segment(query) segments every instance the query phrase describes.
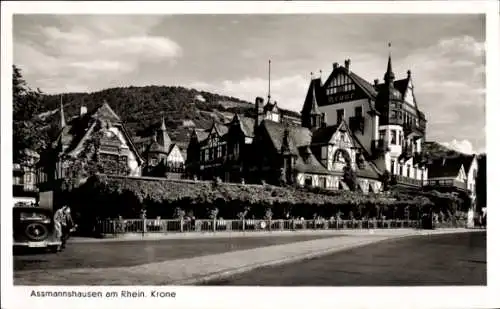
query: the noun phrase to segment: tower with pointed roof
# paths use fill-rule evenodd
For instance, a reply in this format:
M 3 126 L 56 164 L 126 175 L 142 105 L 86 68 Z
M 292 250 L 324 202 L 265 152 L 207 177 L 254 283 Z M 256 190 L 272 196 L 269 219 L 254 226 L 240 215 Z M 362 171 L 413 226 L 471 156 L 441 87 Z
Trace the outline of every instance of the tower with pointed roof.
M 63 99 L 61 94 L 60 105 L 60 121 L 59 128 L 62 130 L 66 125 L 65 117 L 64 113 L 63 104 Z
M 333 70 L 324 82 L 319 78 L 312 78 L 306 96 L 301 113 L 302 126 L 310 129 L 314 135 L 316 131 L 325 131 L 345 123 L 359 145 L 356 156 L 374 162 L 381 173 L 388 171 L 398 177 L 409 178 L 408 183 L 421 184 L 426 177 L 426 169 L 421 154 L 421 144 L 425 138 L 425 131 L 426 123 L 425 116 L 419 109 L 413 91 L 411 72 L 403 79 L 398 80 L 394 71 L 391 47 L 389 42 L 388 55 L 382 82 L 370 83 L 355 73 L 350 59 L 346 59 L 343 66 L 337 62 L 333 63 Z M 313 147 L 312 151 L 324 161 L 327 159 Z
M 172 142 L 169 135 L 168 134 L 167 129 L 165 123 L 164 117 L 162 115 L 161 121 L 160 128 L 158 132 L 158 137 L 157 139 L 159 144 L 164 148 L 164 149 L 166 153 L 169 149 L 172 143 Z

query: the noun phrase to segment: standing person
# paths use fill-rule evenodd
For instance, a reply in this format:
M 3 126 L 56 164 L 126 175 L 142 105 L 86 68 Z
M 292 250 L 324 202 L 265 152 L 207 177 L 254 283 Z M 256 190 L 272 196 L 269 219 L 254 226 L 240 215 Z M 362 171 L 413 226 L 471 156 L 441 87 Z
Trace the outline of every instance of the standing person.
M 67 239 L 69 238 L 69 235 L 73 228 L 74 224 L 69 206 L 65 205 L 63 207 L 57 210 L 54 216 L 55 227 L 57 236 L 61 239 L 62 244 L 61 245 L 61 249 L 65 249 Z
M 64 211 L 66 206 L 64 206 L 60 208 L 54 213 L 54 225 L 56 236 L 57 238 L 62 240 L 63 231 L 62 230 L 62 225 L 64 220 L 65 222 L 65 218 Z

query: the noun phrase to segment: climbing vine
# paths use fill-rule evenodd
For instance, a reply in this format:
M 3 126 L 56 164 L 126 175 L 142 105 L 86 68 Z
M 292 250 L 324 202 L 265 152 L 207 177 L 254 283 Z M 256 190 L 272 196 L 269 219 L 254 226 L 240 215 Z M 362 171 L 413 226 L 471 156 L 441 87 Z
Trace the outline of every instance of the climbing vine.
M 70 192 L 73 188 L 77 187 L 88 178 L 96 174 L 119 175 L 127 175 L 131 172 L 127 162 L 126 157 L 121 157 L 117 155 L 107 155 L 100 152 L 102 139 L 105 133 L 103 129 L 99 128 L 84 142 L 82 150 L 75 156 L 65 155 L 62 160 L 65 171 L 65 175 L 63 179 L 63 188 Z

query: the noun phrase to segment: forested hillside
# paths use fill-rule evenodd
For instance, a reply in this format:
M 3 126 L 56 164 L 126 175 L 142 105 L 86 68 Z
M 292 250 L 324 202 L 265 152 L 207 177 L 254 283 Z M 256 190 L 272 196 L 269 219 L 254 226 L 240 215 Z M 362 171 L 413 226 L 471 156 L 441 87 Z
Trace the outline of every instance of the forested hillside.
M 249 115 L 254 105 L 250 102 L 236 98 L 194 89 L 177 86 L 156 86 L 112 88 L 90 93 L 68 93 L 49 95 L 43 93 L 43 89 L 37 90 L 32 90 L 23 79 L 21 70 L 14 66 L 14 73 L 13 77 L 15 114 L 14 113 L 15 133 L 20 144 L 14 146 L 16 153 L 25 148 L 30 148 L 38 152 L 42 152 L 52 140 L 56 138 L 59 131 L 58 127 L 60 119 L 59 107 L 62 101 L 66 120 L 79 115 L 81 106 L 85 106 L 89 112 L 106 101 L 121 118 L 132 135 L 141 137 L 150 136 L 153 128 L 159 125 L 163 115 L 171 138 L 181 146 L 186 146 L 192 128 L 208 128 L 214 120 L 221 122 L 226 122 L 231 119 L 235 112 L 242 114 Z M 300 117 L 298 113 L 291 111 L 283 110 L 285 113 Z M 29 142 L 23 142 L 25 135 L 31 136 Z
M 55 125 L 59 118 L 59 107 L 62 99 L 66 119 L 79 115 L 81 106 L 85 106 L 90 111 L 106 101 L 126 124 L 127 129 L 131 131 L 132 135 L 145 136 L 149 135 L 151 127 L 159 124 L 163 115 L 168 129 L 174 140 L 186 141 L 186 133 L 183 126 L 184 121 L 191 120 L 195 126 L 204 128 L 210 125 L 214 118 L 219 121 L 225 121 L 234 111 L 243 112 L 254 106 L 250 103 L 239 99 L 182 87 L 153 86 L 139 87 L 113 88 L 91 93 L 68 93 L 57 95 L 42 95 L 39 117 L 47 124 Z

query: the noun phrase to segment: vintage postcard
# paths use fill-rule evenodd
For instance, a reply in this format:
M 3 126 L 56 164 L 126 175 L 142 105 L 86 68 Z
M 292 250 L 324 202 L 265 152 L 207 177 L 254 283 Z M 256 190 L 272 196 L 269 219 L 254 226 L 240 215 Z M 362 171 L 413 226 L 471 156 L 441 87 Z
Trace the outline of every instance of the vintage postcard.
M 2 308 L 89 307 L 247 308 L 355 307 L 490 308 L 500 305 L 493 292 L 498 285 L 498 256 L 495 243 L 496 189 L 487 192 L 487 180 L 495 184 L 495 131 L 498 100 L 498 4 L 494 1 L 248 2 L 2 3 L 2 295 Z

